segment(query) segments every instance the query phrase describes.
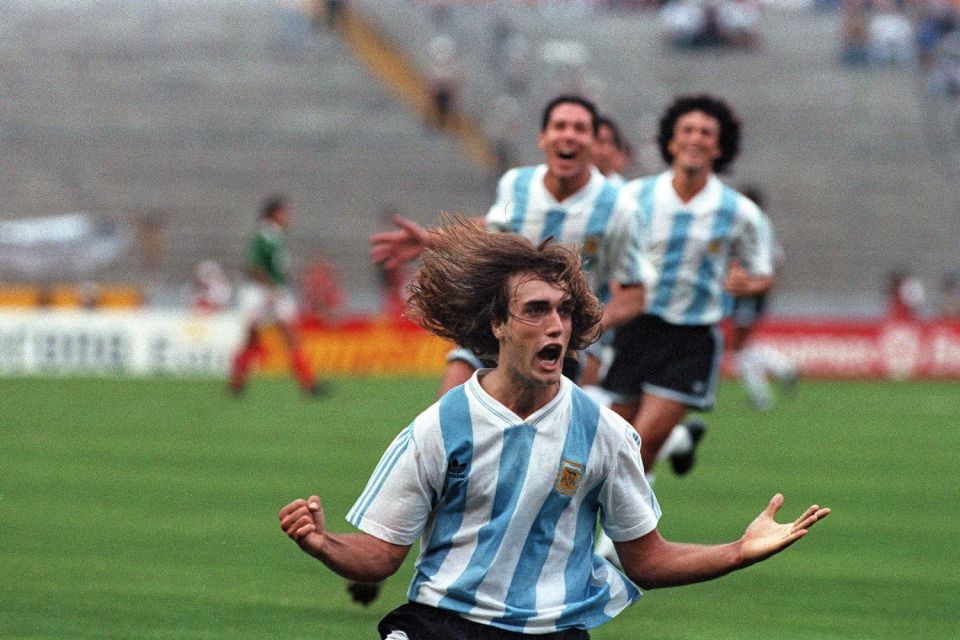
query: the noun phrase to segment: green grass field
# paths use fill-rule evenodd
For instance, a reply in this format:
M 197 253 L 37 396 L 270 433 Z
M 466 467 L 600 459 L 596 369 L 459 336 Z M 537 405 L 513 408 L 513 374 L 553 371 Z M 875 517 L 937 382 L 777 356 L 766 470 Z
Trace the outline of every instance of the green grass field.
M 343 518 L 389 440 L 434 396 L 433 379 L 337 380 L 333 398 L 307 401 L 287 380 L 257 380 L 239 402 L 224 394 L 222 381 L 55 379 L 0 379 L 0 638 L 131 638 L 172 639 L 303 638 L 349 640 L 376 637 L 375 624 L 385 612 L 402 602 L 411 571 L 406 565 L 368 609 L 350 603 L 343 581 L 300 552 L 278 529 L 277 510 L 291 499 L 317 492 L 323 497 L 331 529 L 350 530 Z M 718 542 L 735 538 L 777 490 L 788 497 L 781 520 L 791 519 L 811 501 L 831 506 L 835 513 L 783 556 L 711 583 L 651 592 L 615 621 L 592 632 L 595 639 L 764 638 L 955 638 L 960 628 L 960 571 L 956 550 L 960 532 L 960 385 L 943 383 L 912 384 L 805 382 L 796 397 L 783 399 L 772 413 L 761 415 L 749 410 L 739 388 L 726 382 L 702 447 L 698 467 L 682 480 L 662 468 L 656 488 L 664 512 L 660 529 L 671 540 Z

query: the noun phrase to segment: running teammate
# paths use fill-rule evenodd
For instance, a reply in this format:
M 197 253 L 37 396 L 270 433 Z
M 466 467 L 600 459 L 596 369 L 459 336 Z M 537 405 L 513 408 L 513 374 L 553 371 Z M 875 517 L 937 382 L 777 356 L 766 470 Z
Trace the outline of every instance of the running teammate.
M 645 469 L 651 472 L 673 427 L 681 423 L 689 409 L 708 410 L 713 406 L 723 346 L 718 324 L 723 316 L 722 296 L 725 284 L 733 295 L 758 295 L 771 286 L 773 271 L 769 244 L 763 241 L 762 217 L 758 206 L 726 185 L 716 175 L 727 168 L 739 152 L 740 124 L 732 109 L 723 101 L 710 95 L 680 96 L 667 108 L 660 121 L 658 139 L 662 156 L 670 168 L 663 173 L 633 181 L 623 188 L 633 196 L 646 231 L 647 253 L 656 274 L 649 286 L 645 313 L 616 331 L 614 342 L 615 357 L 601 386 L 613 399 L 612 409 L 633 423 L 641 437 L 641 451 Z M 703 434 L 701 423 L 690 429 L 679 429 L 671 440 L 688 440 L 676 446 L 686 453 L 673 459 L 675 471 L 682 472 L 692 463 L 692 444 Z M 726 283 L 730 261 L 735 257 L 743 269 L 743 277 Z M 664 449 L 663 454 L 673 453 L 673 446 Z
M 729 319 L 729 346 L 733 364 L 753 406 L 759 411 L 767 411 L 774 406 L 774 394 L 769 381 L 771 377 L 780 383 L 784 390 L 790 393 L 795 390 L 799 377 L 798 365 L 770 345 L 750 343 L 749 339 L 766 312 L 769 290 L 756 295 L 731 296 Z M 763 218 L 766 240 L 770 245 L 775 274 L 782 264 L 784 257 L 783 249 L 777 239 L 769 219 L 764 214 Z M 762 192 L 756 187 L 743 187 L 742 193 L 760 207 L 764 206 Z M 747 276 L 736 261 L 731 266 L 728 282 L 734 283 Z
M 631 153 L 629 144 L 625 138 L 616 122 L 610 116 L 600 115 L 598 119 L 598 131 L 592 153 L 594 164 L 603 175 L 617 186 L 622 186 L 626 181 L 624 174 L 631 162 Z
M 380 581 L 397 571 L 415 541 L 421 547 L 406 603 L 389 613 L 379 624 L 380 637 L 388 640 L 543 637 L 561 640 L 589 639 L 588 630 L 609 620 L 640 597 L 638 587 L 648 589 L 706 581 L 766 559 L 793 544 L 830 511 L 814 504 L 792 523 L 779 524 L 773 519 L 784 500 L 778 493 L 737 541 L 718 545 L 677 544 L 664 539 L 656 529 L 661 509 L 644 477 L 635 430 L 615 413 L 597 404 L 560 372 L 565 350 L 581 348 L 596 336 L 602 310 L 590 290 L 576 250 L 547 241 L 538 245 L 516 235 L 486 232 L 463 219 L 436 235 L 412 284 L 411 306 L 423 327 L 495 360 L 495 368 L 476 371 L 467 383 L 448 392 L 396 437 L 346 519 L 361 532 L 341 535 L 327 531 L 319 496 L 295 500 L 279 510 L 280 527 L 301 549 L 341 576 L 360 582 Z M 613 540 L 627 577 L 592 552 L 597 518 Z
M 543 110 L 538 144 L 545 157 L 544 164 L 511 169 L 499 180 L 496 200 L 485 218 L 486 229 L 517 233 L 537 243 L 551 236 L 561 242 L 578 246 L 593 290 L 605 304 L 602 325 L 604 329 L 619 326 L 642 311 L 645 299 L 643 282 L 653 274 L 643 252 L 635 201 L 625 197 L 617 186 L 606 180 L 592 164 L 592 152 L 597 133 L 598 116 L 594 104 L 580 96 L 564 95 L 553 99 Z M 398 217 L 399 230 L 376 234 L 371 237 L 373 259 L 389 267 L 414 259 L 430 244 L 432 234 L 415 223 Z M 475 354 L 463 348 L 452 351 L 440 388 L 440 394 L 468 380 L 474 371 L 486 364 Z M 579 362 L 567 370 L 574 378 Z M 611 282 L 617 283 L 611 292 Z

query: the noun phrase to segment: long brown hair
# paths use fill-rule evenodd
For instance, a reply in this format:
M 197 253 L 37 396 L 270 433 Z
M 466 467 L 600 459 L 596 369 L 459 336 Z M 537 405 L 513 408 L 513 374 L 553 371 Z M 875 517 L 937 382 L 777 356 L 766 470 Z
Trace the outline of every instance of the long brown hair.
M 573 301 L 572 332 L 568 349 L 582 349 L 597 339 L 602 311 L 599 302 L 590 290 L 577 249 L 548 240 L 537 246 L 520 235 L 486 231 L 461 215 L 443 215 L 440 231 L 433 238 L 409 287 L 410 316 L 424 328 L 488 358 L 497 357 L 500 345 L 492 331 L 492 322 L 507 320 L 512 292 L 507 287 L 510 276 L 520 273 L 528 274 L 565 289 Z

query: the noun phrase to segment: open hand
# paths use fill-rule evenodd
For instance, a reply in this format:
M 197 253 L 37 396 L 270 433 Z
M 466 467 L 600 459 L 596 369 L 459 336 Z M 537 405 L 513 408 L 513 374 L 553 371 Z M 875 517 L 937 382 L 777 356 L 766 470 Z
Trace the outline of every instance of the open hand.
M 804 536 L 815 523 L 830 514 L 830 508 L 822 508 L 818 505 L 812 505 L 794 521 L 789 523 L 777 523 L 773 518 L 783 505 L 784 499 L 783 495 L 778 493 L 772 498 L 767 506 L 748 527 L 740 542 L 740 553 L 745 565 L 753 564 L 769 557 L 783 550 Z
M 388 270 L 395 269 L 419 257 L 428 244 L 429 232 L 415 222 L 397 215 L 392 219 L 399 228 L 395 230 L 381 232 L 371 235 L 369 239 L 371 246 L 371 257 L 375 263 L 382 264 Z

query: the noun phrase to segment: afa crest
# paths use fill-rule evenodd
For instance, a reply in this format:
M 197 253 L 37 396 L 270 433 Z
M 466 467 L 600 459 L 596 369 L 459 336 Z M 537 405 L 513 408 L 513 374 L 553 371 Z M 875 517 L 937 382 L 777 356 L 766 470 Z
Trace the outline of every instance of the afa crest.
M 561 465 L 556 478 L 555 489 L 561 494 L 567 496 L 573 496 L 577 490 L 585 468 L 582 464 L 567 460 L 564 460 Z
M 601 243 L 601 237 L 597 235 L 587 235 L 584 239 L 581 249 L 581 255 L 583 262 L 585 268 L 590 268 L 597 259 Z

